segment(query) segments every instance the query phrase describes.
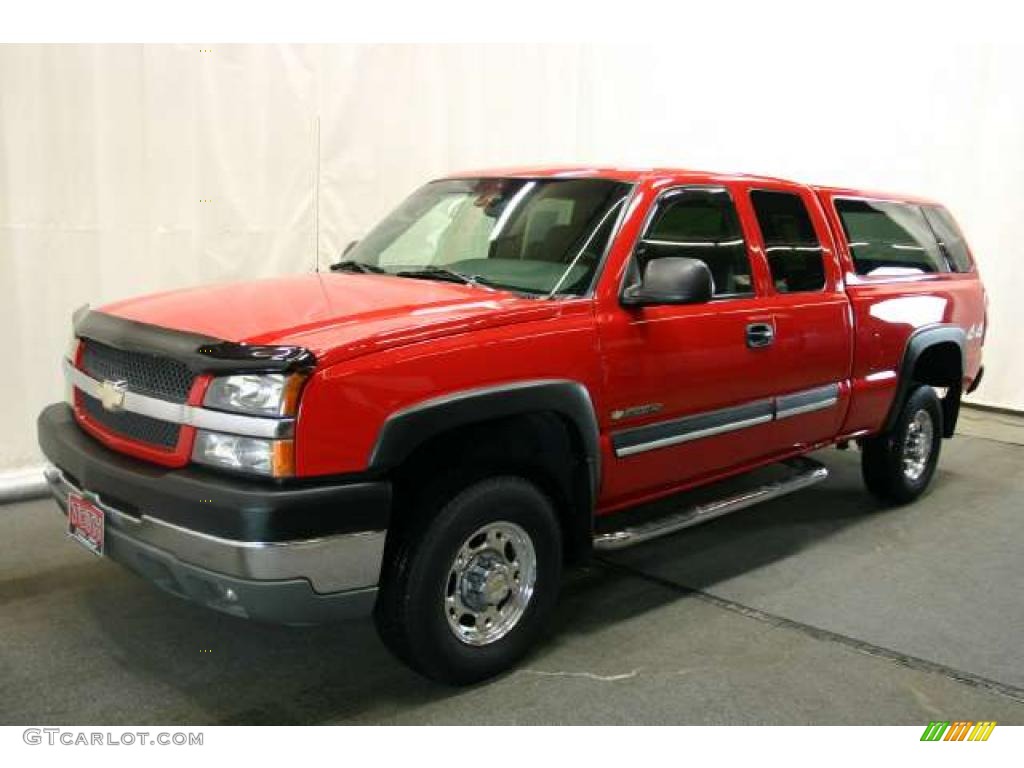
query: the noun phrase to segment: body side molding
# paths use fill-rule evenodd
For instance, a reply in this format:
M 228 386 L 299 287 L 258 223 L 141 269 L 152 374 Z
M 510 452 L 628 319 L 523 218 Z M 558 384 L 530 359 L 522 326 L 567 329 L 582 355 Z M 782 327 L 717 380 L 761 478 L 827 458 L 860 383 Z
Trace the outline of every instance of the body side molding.
M 615 455 L 620 458 L 656 449 L 716 435 L 768 422 L 773 419 L 773 403 L 770 398 L 736 406 L 705 412 L 622 431 L 612 436 Z
M 719 435 L 836 406 L 839 401 L 840 383 L 830 383 L 804 390 L 668 420 L 620 431 L 611 436 L 616 457 L 621 458 L 708 437 Z
M 775 401 L 775 419 L 782 419 L 831 407 L 837 404 L 840 391 L 839 383 L 833 383 L 827 385 L 777 397 Z

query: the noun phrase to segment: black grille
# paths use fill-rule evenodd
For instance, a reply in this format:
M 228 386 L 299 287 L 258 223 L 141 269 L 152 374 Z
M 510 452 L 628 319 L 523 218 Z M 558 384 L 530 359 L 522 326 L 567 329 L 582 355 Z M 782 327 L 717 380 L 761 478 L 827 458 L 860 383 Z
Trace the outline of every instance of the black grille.
M 98 400 L 79 390 L 82 406 L 90 417 L 107 429 L 129 439 L 170 449 L 176 448 L 181 425 L 126 411 L 107 411 Z
M 125 381 L 129 391 L 174 402 L 182 403 L 186 401 L 195 376 L 186 365 L 177 361 L 145 353 L 123 351 L 92 340 L 83 340 L 84 348 L 80 367 L 92 377 L 100 380 Z

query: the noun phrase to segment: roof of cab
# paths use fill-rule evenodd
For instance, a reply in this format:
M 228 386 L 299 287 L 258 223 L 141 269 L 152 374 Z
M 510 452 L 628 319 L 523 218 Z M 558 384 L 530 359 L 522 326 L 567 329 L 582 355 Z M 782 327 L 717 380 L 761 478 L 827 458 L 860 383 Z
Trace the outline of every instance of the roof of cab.
M 737 181 L 782 183 L 808 187 L 816 192 L 835 197 L 844 196 L 898 201 L 927 205 L 938 205 L 936 201 L 919 196 L 819 185 L 810 185 L 788 179 L 750 174 L 717 172 L 665 167 L 628 167 L 573 165 L 551 166 L 520 166 L 471 170 L 449 174 L 445 178 L 453 179 L 464 178 L 600 178 L 635 183 L 667 177 L 688 179 L 696 183 Z
M 883 192 L 875 190 L 860 190 L 849 188 L 836 187 L 816 185 L 812 185 L 812 189 L 829 197 L 836 198 L 849 197 L 908 203 L 918 205 L 936 206 L 941 204 L 934 200 L 921 196 Z
M 675 177 L 687 177 L 705 180 L 712 179 L 722 181 L 731 179 L 796 183 L 788 180 L 747 174 L 712 172 L 678 168 L 650 167 L 628 167 L 569 165 L 557 166 L 521 166 L 501 168 L 478 169 L 449 174 L 444 178 L 493 178 L 500 177 L 531 178 L 602 178 L 634 183 L 648 179 L 668 176 Z

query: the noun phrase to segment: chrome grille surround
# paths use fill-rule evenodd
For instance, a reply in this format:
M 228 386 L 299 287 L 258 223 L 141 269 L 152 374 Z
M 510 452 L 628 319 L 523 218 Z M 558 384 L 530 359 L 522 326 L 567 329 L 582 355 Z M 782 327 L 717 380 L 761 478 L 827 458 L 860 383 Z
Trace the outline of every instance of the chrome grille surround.
M 237 435 L 275 439 L 290 438 L 294 436 L 295 418 L 278 418 L 241 414 L 215 410 L 183 403 L 177 403 L 134 392 L 129 389 L 125 392 L 122 407 L 123 411 L 142 415 L 156 420 L 184 426 L 189 426 Z M 65 377 L 69 384 L 82 394 L 98 399 L 101 395 L 103 383 L 72 364 L 70 360 L 65 359 L 63 363 Z

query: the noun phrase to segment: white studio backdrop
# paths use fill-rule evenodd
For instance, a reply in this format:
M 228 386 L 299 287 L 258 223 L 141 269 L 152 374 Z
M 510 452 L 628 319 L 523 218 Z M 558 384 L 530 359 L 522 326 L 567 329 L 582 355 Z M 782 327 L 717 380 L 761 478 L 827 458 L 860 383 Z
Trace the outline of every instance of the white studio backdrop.
M 1024 281 L 1020 277 L 1019 194 L 1024 175 L 1024 47 L 984 42 L 959 44 L 912 36 L 866 52 L 863 41 L 851 41 L 849 51 L 827 39 L 795 45 L 776 39 L 760 42 L 749 36 L 687 39 L 678 46 L 517 45 L 323 46 L 204 45 L 0 46 L 0 347 L 0 471 L 37 463 L 34 418 L 43 406 L 64 396 L 58 368 L 74 307 L 200 283 L 307 271 L 327 263 L 419 183 L 454 170 L 534 163 L 588 163 L 673 166 L 774 175 L 810 182 L 911 192 L 939 198 L 958 216 L 982 268 L 991 299 L 985 382 L 975 401 L 1024 409 L 1024 359 L 1014 341 L 1024 313 Z

